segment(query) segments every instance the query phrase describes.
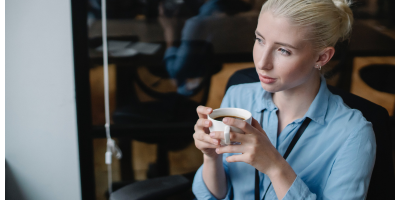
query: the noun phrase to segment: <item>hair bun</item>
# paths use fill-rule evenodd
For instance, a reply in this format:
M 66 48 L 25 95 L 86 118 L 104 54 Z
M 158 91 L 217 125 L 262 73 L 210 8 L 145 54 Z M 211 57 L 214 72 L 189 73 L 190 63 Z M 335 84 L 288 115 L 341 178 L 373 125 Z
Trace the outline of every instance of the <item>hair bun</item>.
M 340 29 L 342 37 L 341 36 L 342 40 L 346 40 L 350 35 L 351 30 L 353 22 L 353 13 L 351 9 L 350 10 L 351 1 L 345 0 L 333 0 L 334 5 L 341 11 L 339 12 L 342 19 L 341 22 Z
M 338 8 L 342 11 L 349 15 L 352 15 L 352 12 L 350 8 L 351 2 L 346 0 L 333 0 L 333 2 L 336 6 Z

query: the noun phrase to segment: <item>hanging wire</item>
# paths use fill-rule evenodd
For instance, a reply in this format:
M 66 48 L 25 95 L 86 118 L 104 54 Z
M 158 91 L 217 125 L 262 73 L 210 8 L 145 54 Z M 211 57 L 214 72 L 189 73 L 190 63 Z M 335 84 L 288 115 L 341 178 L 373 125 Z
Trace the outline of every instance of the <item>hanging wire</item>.
M 104 82 L 104 88 L 105 110 L 105 118 L 106 122 L 105 125 L 107 141 L 107 151 L 105 155 L 105 162 L 108 166 L 108 189 L 110 196 L 112 192 L 112 155 L 119 159 L 122 157 L 122 153 L 111 137 L 110 130 L 110 125 L 109 102 L 109 96 L 108 63 L 108 52 L 107 35 L 106 12 L 106 0 L 101 0 L 102 10 L 102 28 L 103 60 Z

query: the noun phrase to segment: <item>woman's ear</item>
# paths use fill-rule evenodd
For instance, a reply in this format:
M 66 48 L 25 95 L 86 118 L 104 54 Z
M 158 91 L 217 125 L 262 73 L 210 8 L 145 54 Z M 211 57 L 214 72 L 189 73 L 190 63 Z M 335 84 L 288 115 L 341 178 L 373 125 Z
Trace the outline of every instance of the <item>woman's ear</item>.
M 318 59 L 316 63 L 316 66 L 323 66 L 330 61 L 330 60 L 333 56 L 335 52 L 335 49 L 332 47 L 326 47 L 326 48 L 322 50 L 319 54 Z

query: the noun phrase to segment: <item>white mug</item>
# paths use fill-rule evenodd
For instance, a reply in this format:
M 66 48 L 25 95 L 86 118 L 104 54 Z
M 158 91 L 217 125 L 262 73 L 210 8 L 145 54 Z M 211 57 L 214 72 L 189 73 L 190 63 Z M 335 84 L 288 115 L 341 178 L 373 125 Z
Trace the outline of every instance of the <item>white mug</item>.
M 230 139 L 230 131 L 240 133 L 244 133 L 242 130 L 235 127 L 229 126 L 225 124 L 221 121 L 215 120 L 215 118 L 226 116 L 233 116 L 241 118 L 249 124 L 251 125 L 252 118 L 252 114 L 248 111 L 243 109 L 237 108 L 220 108 L 218 109 L 214 109 L 212 113 L 208 115 L 208 119 L 212 121 L 212 125 L 213 126 L 209 127 L 210 132 L 215 131 L 224 131 L 224 140 L 221 140 L 221 145 L 227 145 L 231 144 Z

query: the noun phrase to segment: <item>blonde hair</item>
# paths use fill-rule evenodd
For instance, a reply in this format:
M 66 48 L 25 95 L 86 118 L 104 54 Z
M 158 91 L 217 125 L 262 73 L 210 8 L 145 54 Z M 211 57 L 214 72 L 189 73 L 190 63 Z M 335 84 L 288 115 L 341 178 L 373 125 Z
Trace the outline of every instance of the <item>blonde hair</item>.
M 353 22 L 353 14 L 350 8 L 351 0 L 267 0 L 263 5 L 260 14 L 269 11 L 275 16 L 280 17 L 285 17 L 291 21 L 293 25 L 306 28 L 310 31 L 309 37 L 305 38 L 306 40 L 310 40 L 314 45 L 315 50 L 321 50 L 326 47 L 334 47 L 339 40 L 342 41 L 349 39 Z

